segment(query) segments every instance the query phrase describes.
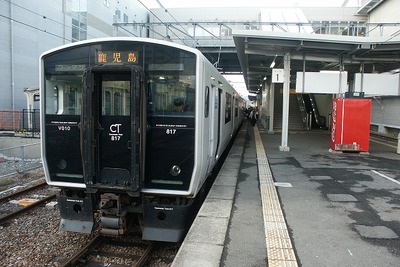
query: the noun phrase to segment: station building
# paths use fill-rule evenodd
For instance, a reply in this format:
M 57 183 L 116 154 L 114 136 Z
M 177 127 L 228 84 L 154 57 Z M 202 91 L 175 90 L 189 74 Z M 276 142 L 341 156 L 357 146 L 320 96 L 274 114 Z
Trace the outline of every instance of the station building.
M 24 89 L 38 87 L 38 58 L 42 52 L 63 44 L 92 38 L 112 36 L 134 36 L 167 39 L 200 49 L 223 74 L 243 74 L 245 86 L 249 93 L 253 105 L 260 106 L 262 123 L 268 128 L 277 129 L 282 128 L 281 109 L 283 84 L 274 84 L 272 78 L 272 61 L 277 69 L 284 69 L 284 49 L 286 42 L 278 39 L 293 34 L 293 38 L 301 40 L 301 36 L 333 36 L 328 45 L 339 51 L 342 38 L 346 39 L 346 44 L 351 44 L 352 40 L 363 38 L 375 38 L 373 44 L 384 44 L 387 51 L 379 56 L 360 62 L 340 62 L 340 53 L 322 60 L 305 60 L 304 68 L 301 60 L 291 59 L 290 72 L 289 129 L 305 129 L 313 127 L 328 128 L 332 102 L 333 98 L 347 92 L 355 92 L 354 83 L 356 73 L 370 74 L 390 74 L 394 81 L 387 85 L 384 81 L 381 86 L 386 88 L 380 94 L 364 91 L 364 96 L 372 99 L 371 129 L 375 131 L 396 136 L 400 128 L 399 103 L 400 88 L 392 85 L 399 79 L 400 57 L 398 45 L 400 4 L 395 0 L 363 0 L 356 6 L 348 6 L 346 0 L 340 7 L 276 7 L 166 8 L 160 4 L 160 8 L 148 9 L 140 1 L 116 0 L 92 1 L 84 0 L 65 0 L 54 2 L 39 0 L 26 2 L 21 0 L 0 2 L 0 32 L 2 36 L 0 50 L 0 56 L 3 67 L 3 74 L 0 78 L 3 93 L 0 97 L 0 110 L 18 111 L 27 107 Z M 328 92 L 323 90 L 311 93 L 318 110 L 318 114 L 314 115 L 314 125 L 304 119 L 296 100 L 296 73 L 303 70 L 307 72 L 332 71 L 346 71 L 348 76 L 345 86 L 340 91 Z M 279 36 L 274 39 L 274 50 L 263 45 L 267 41 L 260 39 L 260 49 L 241 53 L 237 44 L 241 39 L 246 40 L 247 35 Z M 315 122 L 319 116 L 324 123 Z M 37 108 L 38 104 L 33 104 L 32 108 Z M 270 109 L 272 103 L 276 110 Z

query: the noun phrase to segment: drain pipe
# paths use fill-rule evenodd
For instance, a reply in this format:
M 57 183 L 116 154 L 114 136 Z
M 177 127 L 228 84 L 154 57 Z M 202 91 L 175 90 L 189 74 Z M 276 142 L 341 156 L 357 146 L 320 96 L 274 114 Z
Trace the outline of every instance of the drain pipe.
M 11 64 L 10 68 L 11 76 L 11 102 L 12 100 L 11 106 L 11 110 L 15 111 L 15 95 L 14 91 L 15 83 L 14 78 L 15 80 L 14 65 L 14 25 L 13 14 L 12 3 L 10 2 L 9 10 L 10 14 L 10 58 Z

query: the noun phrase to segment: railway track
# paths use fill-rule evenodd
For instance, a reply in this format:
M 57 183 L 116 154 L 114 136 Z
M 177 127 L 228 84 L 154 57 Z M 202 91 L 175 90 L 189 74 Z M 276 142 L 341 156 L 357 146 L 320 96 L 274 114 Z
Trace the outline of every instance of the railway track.
M 83 247 L 75 254 L 60 265 L 61 267 L 89 266 L 93 267 L 98 266 L 125 267 L 130 266 L 140 267 L 144 265 L 154 249 L 154 243 L 152 242 L 141 240 L 140 235 L 121 237 L 111 237 L 99 235 L 91 240 L 87 245 Z
M 13 205 L 12 210 L 10 210 L 10 205 L 7 207 L 3 207 L 12 200 L 15 200 L 23 196 L 29 197 L 32 193 L 46 188 L 47 184 L 44 182 L 39 184 L 32 186 L 11 194 L 0 198 L 0 225 L 4 224 L 8 221 L 36 207 L 40 206 L 49 201 L 54 200 L 57 195 L 53 193 L 49 195 L 36 200 L 29 203 L 25 206 Z
M 21 190 L 6 196 L 0 197 L 0 204 L 10 201 L 11 199 L 15 199 L 19 197 L 27 194 L 33 191 L 40 189 L 45 188 L 47 185 L 45 181 L 43 181 L 43 182 Z

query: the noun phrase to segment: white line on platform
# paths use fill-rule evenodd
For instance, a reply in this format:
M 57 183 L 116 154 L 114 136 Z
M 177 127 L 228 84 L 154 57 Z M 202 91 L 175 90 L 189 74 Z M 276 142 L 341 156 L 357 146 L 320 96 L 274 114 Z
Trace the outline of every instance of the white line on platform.
M 377 171 L 373 170 L 371 170 L 372 172 L 384 178 L 397 184 L 400 185 L 400 182 L 396 180 L 381 173 Z
M 277 187 L 284 187 L 291 188 L 292 186 L 292 184 L 291 183 L 283 182 L 274 182 L 274 185 Z

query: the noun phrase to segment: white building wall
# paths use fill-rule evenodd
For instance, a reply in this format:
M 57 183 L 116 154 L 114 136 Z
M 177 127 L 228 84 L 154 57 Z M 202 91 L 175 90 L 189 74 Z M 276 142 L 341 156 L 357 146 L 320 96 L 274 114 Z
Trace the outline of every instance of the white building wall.
M 122 30 L 116 31 L 112 25 L 114 23 L 120 23 L 124 22 L 131 23 L 133 22 L 142 23 L 148 22 L 148 11 L 137 1 L 125 0 L 113 1 L 109 0 L 107 5 L 103 4 L 99 5 L 99 1 L 88 1 L 88 32 L 96 37 L 119 36 L 140 36 L 139 28 L 135 27 L 127 27 L 127 31 Z M 120 16 L 119 18 L 116 14 L 116 10 L 119 10 Z
M 2 16 L 10 17 L 10 10 L 8 6 L 5 1 L 0 1 L 0 37 L 1 35 L 0 42 L 0 65 L 2 66 L 1 70 L 2 74 L 0 76 L 0 89 L 2 93 L 0 95 L 0 109 L 11 108 L 8 106 L 6 107 L 3 103 L 11 103 L 11 88 L 3 85 L 11 85 L 11 69 L 7 66 L 10 64 L 12 51 L 10 46 L 11 42 L 11 26 L 12 22 Z
M 372 11 L 369 15 L 369 23 L 400 23 L 400 0 L 386 0 Z M 393 34 L 398 34 L 399 28 L 398 26 L 385 25 L 384 27 L 378 27 L 371 29 L 369 36 L 390 36 Z
M 389 97 L 385 96 L 373 98 L 371 119 L 372 129 L 381 133 L 393 135 L 395 138 L 400 130 L 400 97 L 396 96 Z M 369 14 L 369 23 L 400 23 L 400 1 L 396 0 L 386 0 Z M 379 27 L 370 32 L 370 36 L 386 36 L 389 38 L 399 36 L 399 26 L 386 26 L 381 28 Z M 399 67 L 400 69 L 400 62 Z
M 399 114 L 400 110 L 400 97 L 391 97 L 387 98 L 383 97 L 377 97 L 372 99 L 372 105 L 371 124 L 373 125 L 373 129 L 381 133 L 392 135 L 397 138 L 397 134 L 400 130 L 400 118 Z
M 2 70 L 0 77 L 1 92 L 0 97 L 0 110 L 20 110 L 26 107 L 26 97 L 22 90 L 26 87 L 38 87 L 38 59 L 40 54 L 45 50 L 64 43 L 65 39 L 63 28 L 63 23 L 64 15 L 62 11 L 62 2 L 58 1 L 46 1 L 46 5 L 41 5 L 38 0 L 25 1 L 21 0 L 9 1 L 0 1 L 0 31 L 1 37 L 0 54 Z

